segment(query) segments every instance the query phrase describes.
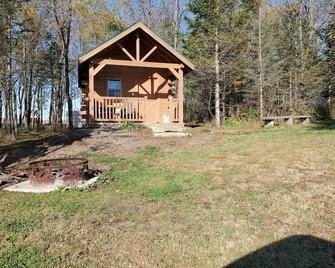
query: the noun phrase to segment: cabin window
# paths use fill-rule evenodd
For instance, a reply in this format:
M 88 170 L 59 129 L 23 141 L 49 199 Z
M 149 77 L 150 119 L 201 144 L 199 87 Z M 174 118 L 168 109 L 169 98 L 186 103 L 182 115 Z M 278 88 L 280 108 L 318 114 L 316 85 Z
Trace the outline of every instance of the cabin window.
M 108 96 L 113 97 L 120 97 L 121 95 L 121 80 L 109 79 L 107 83 L 107 90 Z

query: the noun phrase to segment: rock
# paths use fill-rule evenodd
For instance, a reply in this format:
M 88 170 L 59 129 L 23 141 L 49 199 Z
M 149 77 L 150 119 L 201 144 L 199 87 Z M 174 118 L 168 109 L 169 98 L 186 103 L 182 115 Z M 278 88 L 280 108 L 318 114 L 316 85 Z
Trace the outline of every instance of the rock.
M 5 174 L 1 175 L 0 176 L 0 187 L 5 185 L 11 182 L 11 177 L 9 175 Z
M 286 125 L 293 125 L 294 123 L 294 121 L 292 117 L 290 118 L 286 121 Z
M 274 121 L 271 121 L 265 125 L 266 128 L 271 127 L 275 126 L 274 125 Z
M 304 120 L 302 124 L 303 126 L 307 126 L 310 125 L 310 118 L 308 118 Z
M 4 175 L 0 175 L 0 181 L 6 181 L 6 182 L 10 180 L 10 176 L 5 174 Z

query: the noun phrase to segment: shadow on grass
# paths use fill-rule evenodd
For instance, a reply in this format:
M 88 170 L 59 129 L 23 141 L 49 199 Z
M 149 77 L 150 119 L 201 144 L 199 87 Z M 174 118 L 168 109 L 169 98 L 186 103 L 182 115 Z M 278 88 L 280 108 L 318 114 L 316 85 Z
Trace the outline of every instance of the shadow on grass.
M 288 237 L 276 242 L 259 249 L 237 260 L 225 267 L 231 268 L 246 267 L 270 267 L 274 268 L 289 267 L 335 267 L 335 243 L 312 236 L 302 235 L 297 235 Z
M 330 120 L 316 121 L 314 123 L 314 127 L 313 125 L 312 129 L 317 130 L 335 130 L 335 119 L 328 119 Z
M 20 142 L 3 146 L 0 146 L 0 156 L 3 155 L 8 154 L 7 158 L 3 164 L 3 168 L 4 167 L 11 165 L 25 158 L 32 159 L 44 156 L 51 152 L 49 149 L 51 147 L 55 147 L 54 150 L 57 150 L 64 147 L 72 144 L 73 142 L 78 141 L 90 136 L 92 129 L 78 129 L 76 130 L 68 131 L 62 134 L 53 135 L 48 137 L 32 140 Z

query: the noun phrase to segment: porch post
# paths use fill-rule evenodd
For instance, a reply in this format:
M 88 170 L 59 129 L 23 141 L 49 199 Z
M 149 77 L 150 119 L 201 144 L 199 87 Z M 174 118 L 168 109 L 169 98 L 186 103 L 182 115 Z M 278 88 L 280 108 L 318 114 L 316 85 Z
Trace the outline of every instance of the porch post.
M 140 61 L 140 39 L 138 31 L 136 34 L 136 61 Z
M 88 123 L 93 122 L 94 120 L 94 102 L 93 98 L 94 86 L 94 68 L 93 63 L 90 63 L 89 68 L 89 87 L 88 85 L 89 91 L 89 108 L 88 119 Z
M 179 108 L 179 123 L 183 123 L 183 113 L 184 107 L 183 109 L 184 103 L 183 86 L 183 70 L 181 67 L 178 72 L 179 76 L 178 83 L 178 90 Z
M 144 110 L 143 117 L 144 117 L 143 120 L 146 124 L 147 122 L 147 111 L 148 111 L 147 107 L 148 101 L 147 103 L 148 98 L 146 94 L 144 97 L 144 105 L 143 112 Z

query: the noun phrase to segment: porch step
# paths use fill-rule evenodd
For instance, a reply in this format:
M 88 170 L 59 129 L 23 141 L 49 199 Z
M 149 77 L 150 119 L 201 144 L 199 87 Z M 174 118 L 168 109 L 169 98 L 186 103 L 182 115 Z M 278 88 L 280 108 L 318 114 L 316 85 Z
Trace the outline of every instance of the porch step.
M 156 137 L 187 137 L 192 135 L 190 133 L 182 132 L 161 132 L 159 133 L 153 133 L 153 136 Z
M 191 136 L 191 134 L 185 132 L 185 128 L 183 123 L 154 123 L 150 124 L 141 124 L 144 126 L 152 130 L 154 138 L 155 137 L 184 137 Z
M 152 124 L 142 124 L 146 127 L 150 128 L 153 132 L 153 133 L 157 133 L 174 132 L 181 132 L 181 133 L 185 131 L 185 128 L 183 123 L 154 123 Z

